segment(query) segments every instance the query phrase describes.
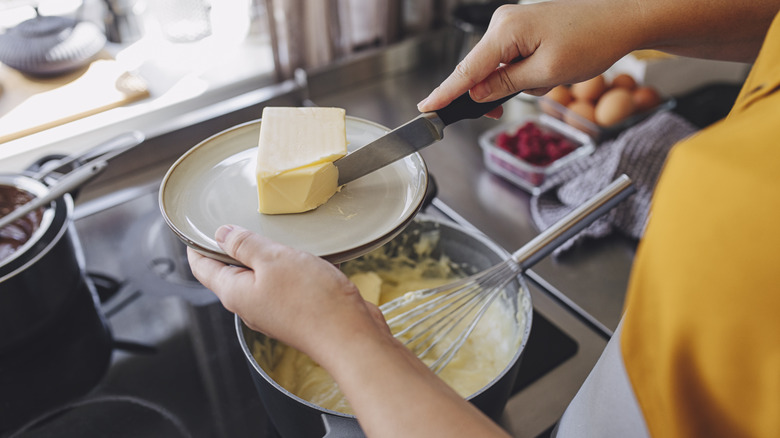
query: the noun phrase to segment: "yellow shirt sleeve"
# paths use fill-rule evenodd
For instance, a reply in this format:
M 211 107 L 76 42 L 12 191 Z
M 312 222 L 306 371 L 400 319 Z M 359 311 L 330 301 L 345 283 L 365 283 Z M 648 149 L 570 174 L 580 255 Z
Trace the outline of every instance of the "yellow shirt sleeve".
M 780 14 L 775 19 L 760 54 L 729 117 L 676 146 L 669 156 L 655 192 L 648 226 L 639 247 L 630 280 L 621 345 L 625 366 L 651 434 L 658 437 L 727 436 L 780 436 Z

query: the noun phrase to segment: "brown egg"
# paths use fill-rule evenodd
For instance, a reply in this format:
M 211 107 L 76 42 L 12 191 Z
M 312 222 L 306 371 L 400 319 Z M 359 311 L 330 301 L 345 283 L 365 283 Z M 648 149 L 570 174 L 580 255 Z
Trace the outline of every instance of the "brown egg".
M 594 127 L 592 124 L 595 123 L 595 107 L 591 102 L 583 100 L 575 100 L 567 107 L 569 111 L 564 116 L 563 121 L 577 129 L 590 134 L 594 134 Z M 582 122 L 582 118 L 592 123 L 591 124 Z
M 642 86 L 633 91 L 633 99 L 637 112 L 640 112 L 649 110 L 660 104 L 661 100 L 659 93 L 653 87 L 647 86 Z
M 568 104 L 572 102 L 573 98 L 568 86 L 563 85 L 559 85 L 551 89 L 545 96 L 558 103 L 564 106 L 568 106 Z
M 631 75 L 624 73 L 619 74 L 612 79 L 611 86 L 613 88 L 625 88 L 629 90 L 633 90 L 637 87 L 637 83 L 635 79 Z
M 623 88 L 615 88 L 606 92 L 597 103 L 595 109 L 595 119 L 598 124 L 602 126 L 609 126 L 619 122 L 634 113 L 635 107 L 631 91 Z
M 574 98 L 580 100 L 587 100 L 593 102 L 597 101 L 604 92 L 606 91 L 607 87 L 606 81 L 602 74 L 590 79 L 582 82 L 576 83 L 571 86 L 571 93 Z
M 554 102 L 563 107 L 566 107 L 573 99 L 568 87 L 563 85 L 559 85 L 550 90 L 539 102 L 540 108 L 546 113 L 561 120 L 563 116 L 561 109 L 554 104 L 550 104 L 550 101 Z

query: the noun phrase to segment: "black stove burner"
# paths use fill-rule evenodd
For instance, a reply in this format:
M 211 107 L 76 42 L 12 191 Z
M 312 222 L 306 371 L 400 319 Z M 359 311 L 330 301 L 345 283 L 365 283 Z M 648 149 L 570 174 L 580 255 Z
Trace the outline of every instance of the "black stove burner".
M 62 316 L 48 331 L 34 338 L 22 347 L 0 354 L 0 429 L 0 433 L 13 429 L 45 411 L 89 392 L 100 380 L 109 366 L 112 349 L 112 335 L 102 313 L 97 305 L 97 294 L 90 280 L 83 278 L 68 304 L 68 308 L 62 309 Z
M 516 394 L 576 354 L 578 347 L 577 343 L 537 311 L 534 311 L 531 333 L 525 348 L 517 379 L 511 394 Z
M 128 230 L 124 239 L 123 248 L 128 248 L 121 255 L 126 278 L 132 279 L 133 283 L 144 292 L 178 296 L 197 306 L 213 304 L 218 298 L 210 291 L 203 287 L 193 275 L 187 262 L 186 245 L 177 238 L 165 223 L 159 211 L 153 211 L 136 221 Z
M 107 302 L 121 291 L 123 284 L 112 277 L 103 274 L 95 273 L 89 273 L 88 276 L 92 282 L 97 292 L 100 303 L 103 304 Z
M 162 407 L 143 399 L 127 396 L 99 396 L 82 399 L 53 410 L 33 420 L 15 432 L 10 438 L 51 438 L 63 436 L 63 431 L 67 431 L 67 435 L 85 438 L 110 437 L 114 438 L 129 437 L 159 437 L 172 438 L 193 436 L 173 413 Z

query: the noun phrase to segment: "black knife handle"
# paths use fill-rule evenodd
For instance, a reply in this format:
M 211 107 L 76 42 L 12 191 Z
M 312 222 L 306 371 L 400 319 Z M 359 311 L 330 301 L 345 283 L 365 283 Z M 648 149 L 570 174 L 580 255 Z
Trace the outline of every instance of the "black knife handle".
M 466 119 L 475 119 L 482 116 L 501 105 L 521 92 L 519 91 L 494 101 L 478 103 L 472 99 L 467 91 L 443 108 L 435 111 L 439 117 L 446 126 L 458 121 Z

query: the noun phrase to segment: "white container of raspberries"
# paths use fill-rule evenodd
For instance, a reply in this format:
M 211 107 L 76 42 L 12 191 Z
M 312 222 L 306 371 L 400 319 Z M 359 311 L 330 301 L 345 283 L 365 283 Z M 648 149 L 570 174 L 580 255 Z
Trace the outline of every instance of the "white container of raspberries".
M 485 164 L 489 171 L 502 177 L 534 195 L 539 194 L 542 185 L 549 178 L 571 164 L 591 154 L 596 148 L 590 136 L 563 122 L 545 114 L 527 116 L 512 123 L 498 126 L 482 134 L 479 139 Z

